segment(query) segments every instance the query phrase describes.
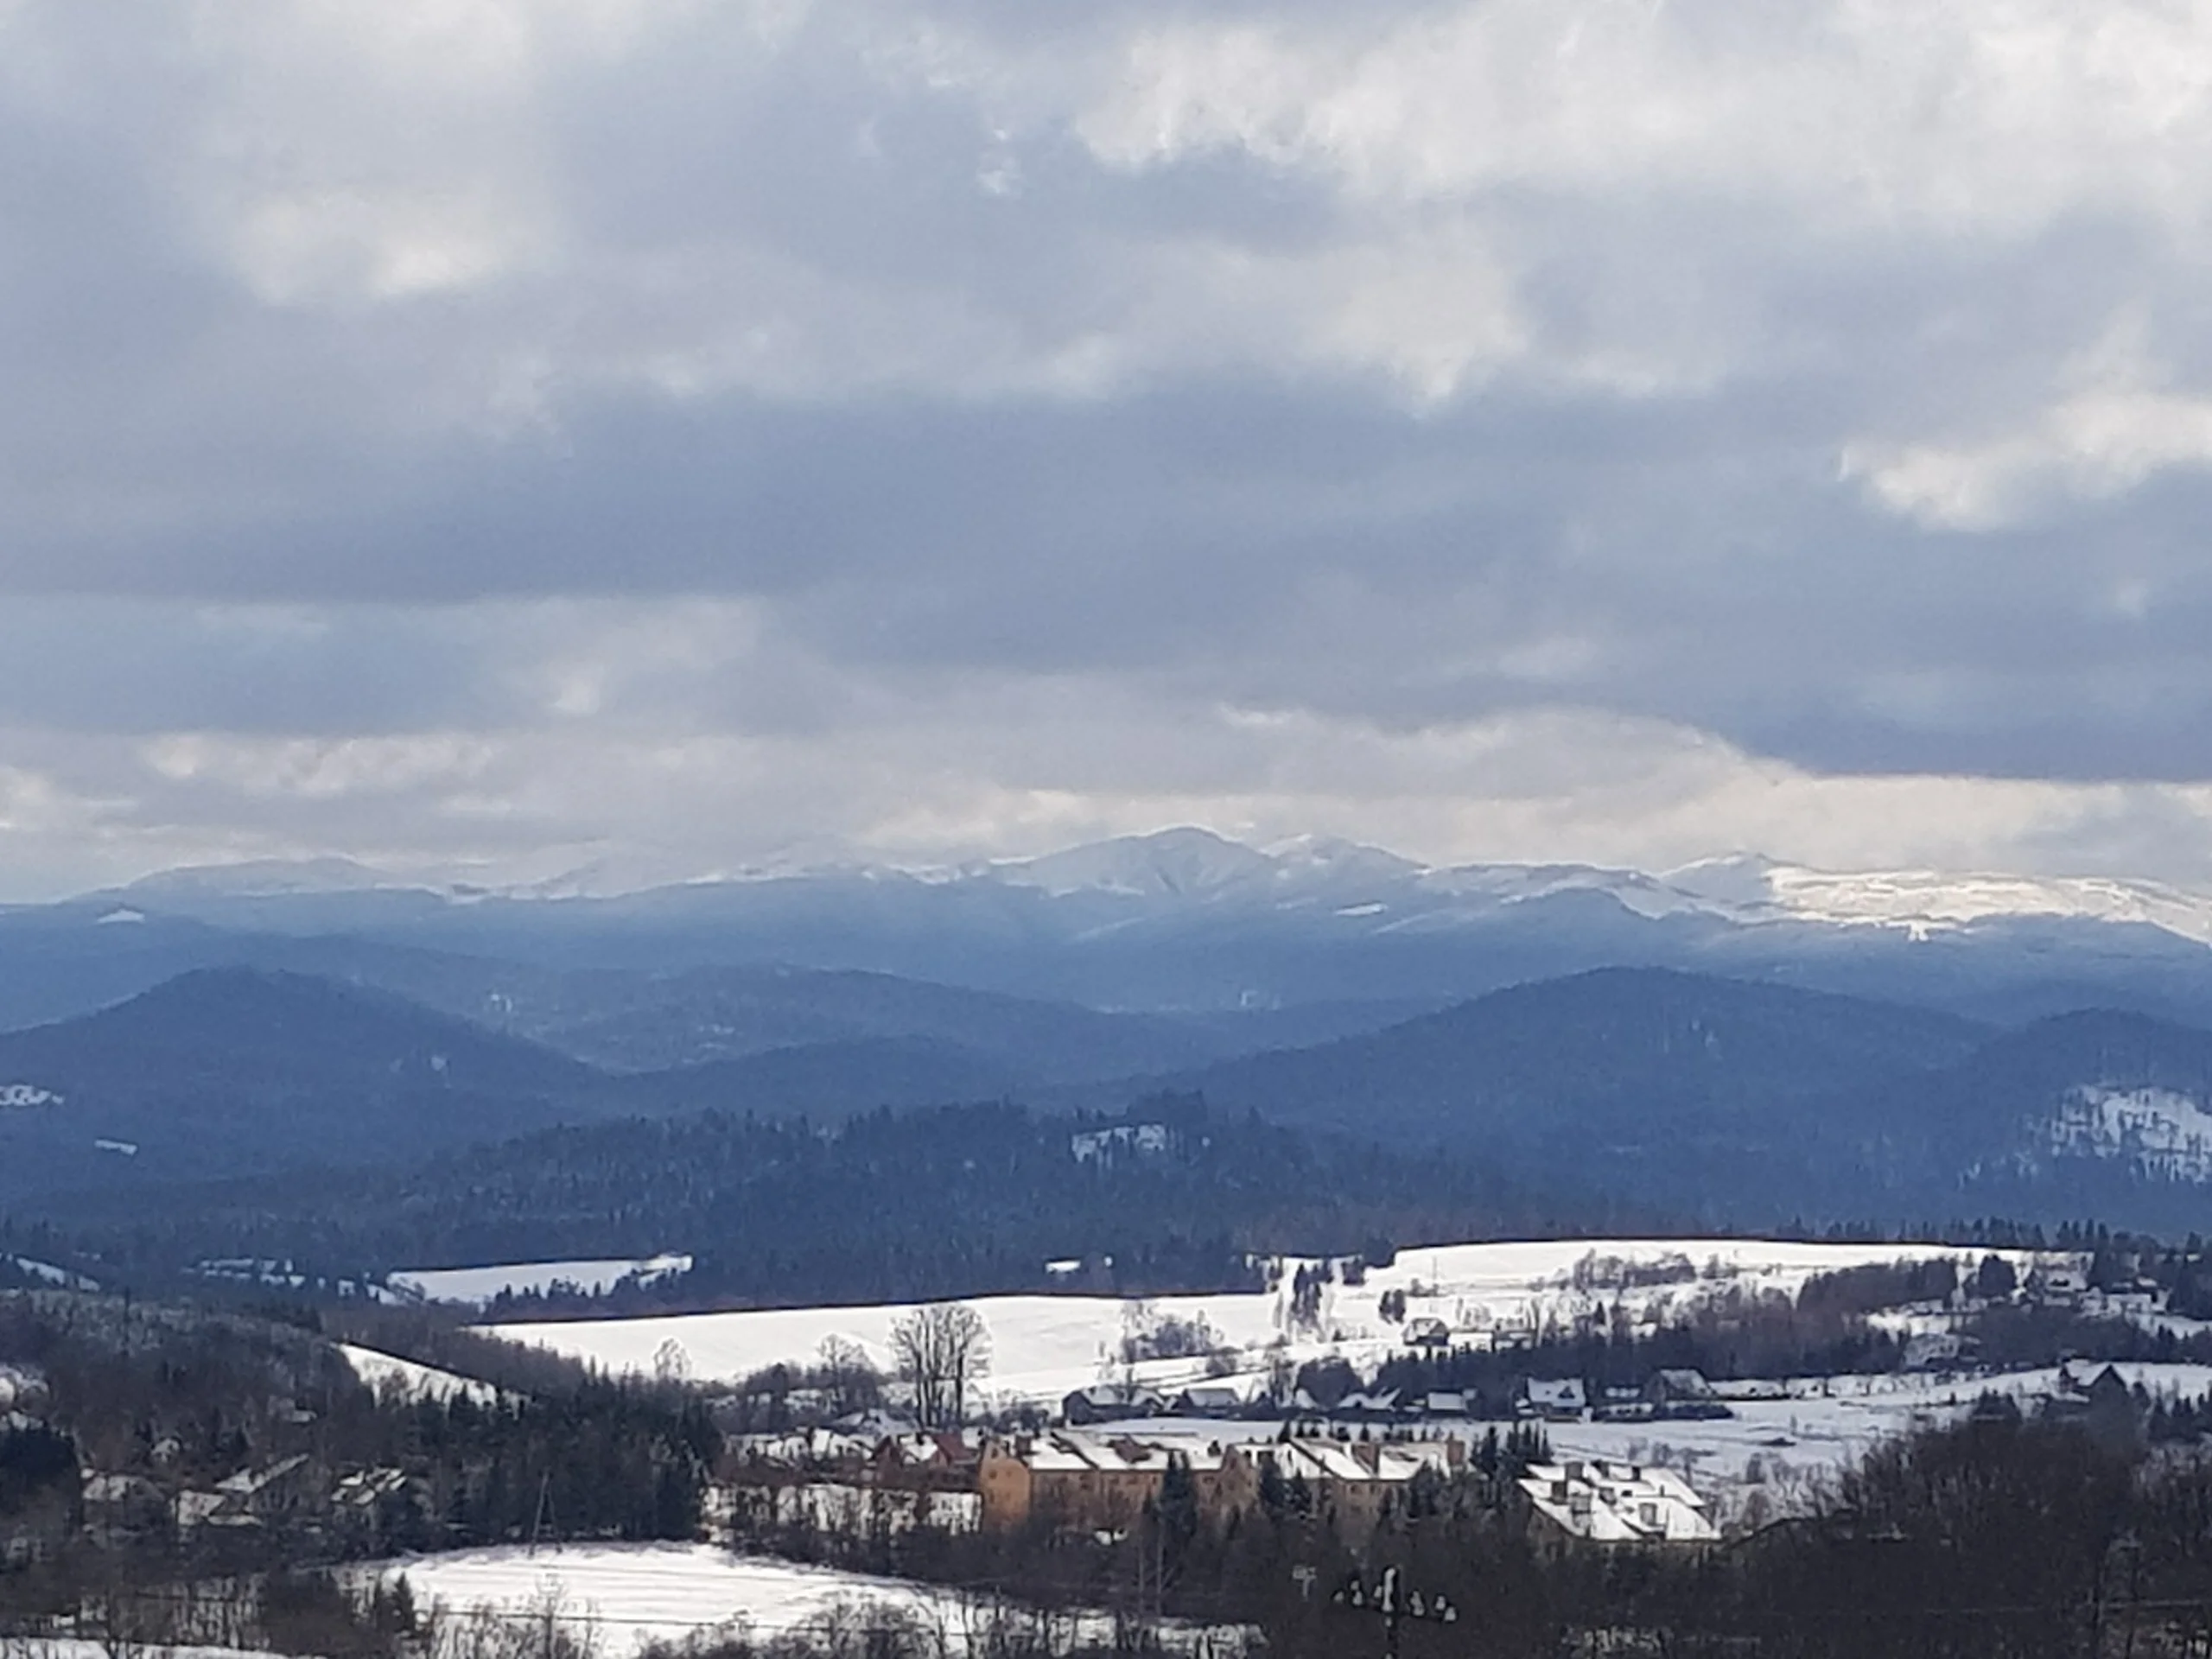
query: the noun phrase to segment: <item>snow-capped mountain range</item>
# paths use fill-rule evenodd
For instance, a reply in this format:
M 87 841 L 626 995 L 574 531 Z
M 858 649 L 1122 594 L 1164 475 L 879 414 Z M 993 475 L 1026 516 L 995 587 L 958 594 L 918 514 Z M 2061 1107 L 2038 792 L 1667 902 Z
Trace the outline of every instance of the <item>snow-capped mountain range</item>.
M 677 976 L 707 971 L 867 973 L 996 995 L 1178 1018 L 1264 1014 L 1289 1021 L 1271 1041 L 1347 1032 L 1517 984 L 1612 966 L 1662 967 L 1906 1002 L 2000 1023 L 2091 1007 L 2122 1009 L 2212 1028 L 2212 893 L 2105 878 L 1822 871 L 1738 855 L 1655 874 L 1571 863 L 1433 865 L 1345 840 L 1311 836 L 1255 847 L 1187 826 L 1029 857 L 922 868 L 847 863 L 750 868 L 683 882 L 635 886 L 613 864 L 509 888 L 333 860 L 175 870 L 60 904 L 0 908 L 0 1028 L 90 1010 L 192 968 L 246 965 L 356 978 L 470 1014 L 482 996 L 569 1026 L 611 992 L 562 979 L 580 972 Z M 632 988 L 618 997 L 627 1020 L 652 1000 Z M 753 1030 L 721 998 L 710 1020 Z
M 2036 918 L 2141 925 L 2212 945 L 2212 893 L 2144 880 L 1914 870 L 1824 871 L 1747 853 L 1719 856 L 1658 874 L 1573 863 L 1428 865 L 1382 849 L 1332 837 L 1303 836 L 1257 848 L 1191 826 L 1082 845 L 1037 857 L 936 867 L 864 865 L 763 866 L 682 882 L 626 884 L 620 866 L 597 864 L 546 880 L 498 887 L 387 872 L 341 857 L 192 867 L 149 874 L 111 896 L 181 907 L 204 903 L 400 892 L 434 895 L 448 902 L 616 900 L 772 883 L 913 883 L 1029 890 L 1055 899 L 1089 898 L 1132 901 L 1148 908 L 1325 910 L 1376 929 L 1424 925 L 1564 895 L 1596 894 L 1645 919 L 1700 914 L 1741 926 L 1777 922 L 1888 928 L 1920 938 L 1998 918 Z
M 762 872 L 602 894 L 434 884 L 353 864 L 258 865 L 176 872 L 57 905 L 0 909 L 0 1031 L 16 1027 L 21 1060 L 0 1071 L 0 1132 L 53 1135 L 87 1181 L 102 1169 L 71 1113 L 102 1109 L 101 1135 L 139 1147 L 137 1175 L 176 1157 L 158 1139 L 175 1104 L 139 1087 L 148 1059 L 123 1007 L 194 1043 L 228 1019 L 244 1042 L 321 1037 L 298 1012 L 308 982 L 343 989 L 331 1007 L 389 1011 L 394 998 L 597 1071 L 583 1093 L 611 1111 L 707 1097 L 743 1109 L 834 1113 L 1007 1097 L 1113 1111 L 1165 1092 L 1303 1129 L 1478 1147 L 1527 1173 L 1694 1208 L 1783 1192 L 1806 1209 L 1910 1202 L 1916 1214 L 2024 1212 L 2048 1204 L 2143 1217 L 2179 1215 L 2212 1185 L 2212 897 L 2149 882 L 1897 873 L 1835 874 L 1739 855 L 1654 874 L 1570 864 L 1436 867 L 1349 842 L 1310 837 L 1256 848 L 1185 828 L 1027 858 L 922 870 L 848 865 Z M 448 1096 L 450 1024 L 433 1041 L 364 1040 L 379 1089 L 417 1086 L 425 1111 Z M 113 1065 L 144 1109 L 120 1116 Z

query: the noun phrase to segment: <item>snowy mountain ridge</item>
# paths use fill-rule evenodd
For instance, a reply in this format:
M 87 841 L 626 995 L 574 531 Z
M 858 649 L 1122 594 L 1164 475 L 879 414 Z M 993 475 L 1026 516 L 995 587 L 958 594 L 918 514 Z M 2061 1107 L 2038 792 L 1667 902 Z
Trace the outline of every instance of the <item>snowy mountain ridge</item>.
M 772 882 L 885 883 L 1033 892 L 1052 900 L 1096 899 L 1152 912 L 1326 913 L 1368 931 L 1426 931 L 1497 915 L 1535 901 L 1589 894 L 1645 919 L 1695 916 L 1743 927 L 1777 923 L 1886 930 L 1923 938 L 1994 920 L 2035 918 L 2143 925 L 2212 945 L 2212 893 L 2147 880 L 1930 870 L 1822 870 L 1747 854 L 1727 855 L 1656 873 L 1577 863 L 1427 865 L 1384 849 L 1332 837 L 1303 836 L 1258 847 L 1187 825 L 1082 845 L 1035 857 L 929 868 L 856 864 L 770 865 L 691 880 L 626 887 L 610 866 L 578 870 L 572 878 L 503 887 L 387 874 L 347 860 L 264 861 L 162 872 L 124 888 L 137 902 L 402 892 L 467 905 L 489 898 L 545 902 L 703 893 Z

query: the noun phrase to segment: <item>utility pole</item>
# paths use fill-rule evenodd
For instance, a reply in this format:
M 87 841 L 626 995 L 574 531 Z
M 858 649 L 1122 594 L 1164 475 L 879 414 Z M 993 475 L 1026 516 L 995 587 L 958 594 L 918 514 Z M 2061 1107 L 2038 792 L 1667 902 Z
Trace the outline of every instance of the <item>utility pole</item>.
M 527 1553 L 531 1557 L 534 1555 L 545 1526 L 550 1516 L 550 1469 L 542 1475 L 540 1491 L 533 1516 Z

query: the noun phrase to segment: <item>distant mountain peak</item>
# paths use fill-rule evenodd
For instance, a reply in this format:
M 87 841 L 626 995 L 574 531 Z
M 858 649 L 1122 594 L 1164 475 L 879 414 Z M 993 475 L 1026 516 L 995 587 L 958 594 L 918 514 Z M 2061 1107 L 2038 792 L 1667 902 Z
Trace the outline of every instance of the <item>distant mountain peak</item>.
M 419 885 L 348 858 L 325 856 L 297 860 L 264 859 L 181 867 L 149 874 L 128 884 L 122 891 L 145 897 L 257 898 L 410 887 Z
M 991 876 L 1009 885 L 1036 887 L 1058 896 L 1092 889 L 1147 898 L 1199 897 L 1272 875 L 1278 862 L 1268 854 L 1196 826 L 1179 826 L 1145 835 L 1116 838 L 1024 861 L 1014 861 L 989 867 Z

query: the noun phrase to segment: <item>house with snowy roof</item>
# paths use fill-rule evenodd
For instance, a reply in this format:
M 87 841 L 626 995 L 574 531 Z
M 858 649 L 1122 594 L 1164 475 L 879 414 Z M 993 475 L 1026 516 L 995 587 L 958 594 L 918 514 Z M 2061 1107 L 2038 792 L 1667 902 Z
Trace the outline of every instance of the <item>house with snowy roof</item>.
M 800 1427 L 778 1433 L 731 1437 L 725 1443 L 733 1458 L 746 1464 L 795 1470 L 855 1467 L 866 1462 L 884 1436 L 849 1434 L 817 1426 Z
M 1586 1420 L 1589 1413 L 1589 1402 L 1584 1382 L 1579 1378 L 1552 1380 L 1529 1378 L 1522 1380 L 1516 1404 L 1517 1414 L 1553 1422 L 1575 1422 Z
M 1643 1398 L 1661 1416 L 1681 1418 L 1726 1417 L 1733 1414 L 1717 1396 L 1711 1384 L 1700 1370 L 1684 1368 L 1668 1368 L 1655 1371 L 1643 1385 Z
M 1714 1541 L 1719 1535 L 1704 1499 L 1673 1471 L 1648 1465 L 1572 1459 L 1560 1463 L 1531 1465 L 1518 1484 L 1529 1505 L 1539 1541 L 1554 1547 L 1694 1545 Z
M 1173 1414 L 1182 1417 L 1219 1419 L 1241 1417 L 1249 1403 L 1244 1393 L 1233 1386 L 1217 1383 L 1192 1385 L 1177 1395 L 1171 1408 Z
M 867 1460 L 874 1478 L 884 1484 L 944 1486 L 965 1485 L 979 1459 L 980 1448 L 958 1431 L 938 1431 L 887 1437 L 876 1441 Z
M 2070 1307 L 2078 1305 L 2091 1290 L 2087 1273 L 2082 1268 L 2068 1262 L 2042 1263 L 2031 1269 L 2024 1287 L 2031 1300 L 2046 1306 Z
M 1202 1514 L 1217 1514 L 1236 1506 L 1236 1500 L 1222 1490 L 1224 1481 L 1245 1482 L 1244 1470 L 1229 1471 L 1227 1454 L 1217 1442 L 1141 1440 L 1128 1435 L 1097 1436 L 1063 1431 L 988 1440 L 975 1472 L 985 1529 L 1005 1531 L 1036 1522 L 1066 1530 L 1117 1533 L 1127 1530 L 1158 1497 L 1172 1459 L 1180 1458 L 1190 1471 Z
M 1237 1450 L 1233 1455 L 1249 1461 L 1253 1471 L 1251 1487 L 1256 1495 L 1261 1464 L 1271 1459 L 1281 1479 L 1301 1485 L 1313 1499 L 1314 1515 L 1349 1545 L 1362 1546 L 1386 1516 L 1404 1510 L 1424 1470 L 1440 1479 L 1458 1471 L 1464 1463 L 1465 1444 L 1455 1437 L 1433 1441 L 1340 1440 L 1324 1437 L 1300 1437 Z
M 217 1483 L 215 1491 L 232 1511 L 261 1522 L 280 1520 L 319 1505 L 326 1495 L 318 1469 L 308 1454 L 296 1453 L 260 1467 L 243 1470 Z
M 1125 1435 L 1102 1437 L 1063 1431 L 993 1440 L 986 1447 L 976 1474 L 984 1527 L 1001 1531 L 1039 1522 L 1065 1530 L 1119 1533 L 1131 1528 L 1158 1497 L 1172 1459 L 1187 1466 L 1200 1516 L 1215 1527 L 1258 1503 L 1266 1465 L 1284 1484 L 1301 1486 L 1313 1513 L 1350 1542 L 1365 1539 L 1382 1516 L 1401 1504 L 1424 1467 L 1441 1476 L 1455 1469 L 1465 1448 L 1458 1440 L 1399 1444 L 1303 1437 L 1255 1445 L 1225 1445 L 1188 1438 L 1144 1440 Z
M 1401 1390 L 1394 1389 L 1377 1389 L 1370 1391 L 1357 1390 L 1344 1395 L 1329 1413 L 1332 1417 L 1339 1421 L 1371 1423 L 1394 1421 L 1402 1415 Z
M 1167 1409 L 1167 1400 L 1160 1391 L 1140 1383 L 1101 1382 L 1070 1392 L 1062 1401 L 1062 1416 L 1067 1424 L 1078 1427 L 1159 1415 Z

